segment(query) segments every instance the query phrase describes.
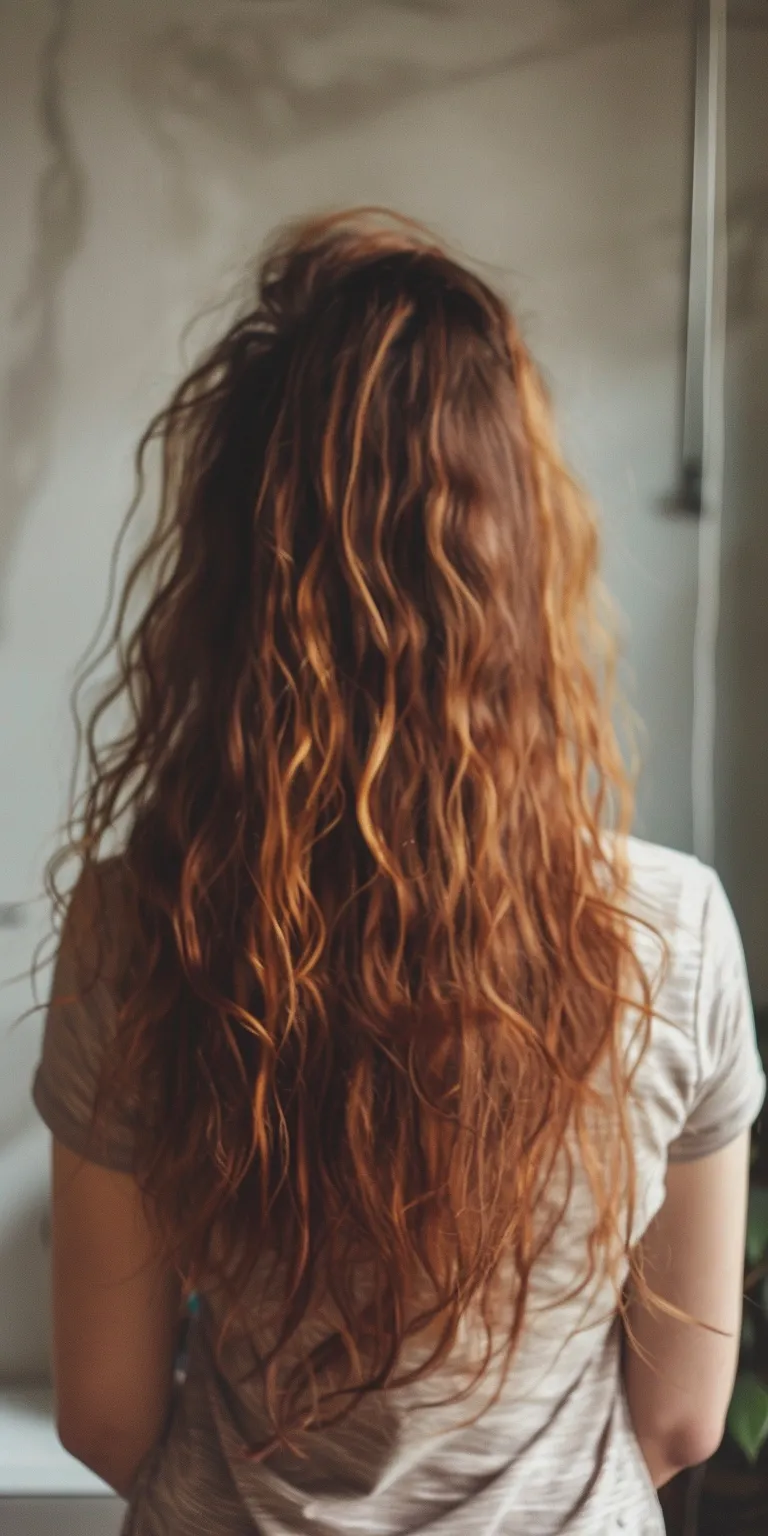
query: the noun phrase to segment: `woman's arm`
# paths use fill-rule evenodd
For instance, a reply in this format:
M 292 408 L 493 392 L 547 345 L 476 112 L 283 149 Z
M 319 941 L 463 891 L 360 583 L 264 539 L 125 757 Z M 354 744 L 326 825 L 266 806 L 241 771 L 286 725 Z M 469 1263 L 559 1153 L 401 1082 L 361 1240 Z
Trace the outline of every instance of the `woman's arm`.
M 722 1440 L 738 1360 L 743 1294 L 743 1271 L 748 1182 L 750 1136 L 748 1131 L 724 1149 L 697 1161 L 669 1165 L 665 1202 L 643 1241 L 648 1284 L 667 1302 L 721 1331 L 714 1333 L 690 1323 L 679 1322 L 657 1309 L 631 1303 L 629 1318 L 635 1339 L 648 1358 L 647 1364 L 627 1340 L 624 1378 L 635 1431 L 657 1488 L 683 1469 L 709 1459 Z
M 53 1258 L 53 1352 L 58 1432 L 65 1447 L 120 1494 L 126 1497 L 144 1460 L 164 1429 L 170 1404 L 180 1303 L 179 1281 L 171 1269 L 158 1261 L 157 1250 L 136 1184 L 130 1176 L 88 1163 L 54 1140 L 52 1230 Z

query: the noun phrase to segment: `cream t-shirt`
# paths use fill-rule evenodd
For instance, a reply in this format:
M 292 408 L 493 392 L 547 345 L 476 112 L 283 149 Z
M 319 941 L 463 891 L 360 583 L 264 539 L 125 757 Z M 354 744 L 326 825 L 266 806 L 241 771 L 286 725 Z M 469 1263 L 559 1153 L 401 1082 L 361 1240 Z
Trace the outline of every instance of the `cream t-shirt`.
M 424 1382 L 369 1398 L 341 1427 L 313 1435 L 307 1461 L 281 1454 L 258 1466 L 243 1460 L 243 1433 L 259 1429 L 260 1405 L 254 1388 L 239 1383 L 237 1344 L 216 1370 L 210 1345 L 216 1303 L 205 1297 L 191 1338 L 188 1378 L 175 1400 L 167 1434 L 142 1471 L 126 1514 L 124 1536 L 343 1536 L 396 1536 L 425 1531 L 435 1536 L 664 1536 L 660 1507 L 632 1428 L 622 1384 L 620 1325 L 606 1291 L 558 1303 L 584 1264 L 589 1208 L 588 1188 L 582 1176 L 546 1260 L 535 1274 L 520 1347 L 498 1401 L 467 1426 L 473 1403 L 437 1407 L 461 1366 L 451 1361 Z M 638 1180 L 637 1239 L 663 1202 L 667 1163 L 713 1154 L 754 1122 L 764 1101 L 765 1081 L 757 1049 L 743 952 L 733 915 L 718 877 L 692 857 L 631 839 L 631 907 L 637 918 L 636 947 L 650 974 L 656 974 L 659 948 L 642 921 L 648 919 L 666 938 L 670 957 L 648 1048 L 637 1074 L 634 1118 Z M 94 1087 L 115 1024 L 115 999 L 106 978 L 80 1000 L 65 930 L 55 976 L 51 1006 L 33 1092 L 37 1109 L 55 1136 L 68 1147 L 116 1169 L 131 1169 L 131 1121 L 115 1126 L 97 1143 L 88 1138 Z M 104 915 L 108 931 L 119 935 L 119 868 L 115 864 L 115 908 Z

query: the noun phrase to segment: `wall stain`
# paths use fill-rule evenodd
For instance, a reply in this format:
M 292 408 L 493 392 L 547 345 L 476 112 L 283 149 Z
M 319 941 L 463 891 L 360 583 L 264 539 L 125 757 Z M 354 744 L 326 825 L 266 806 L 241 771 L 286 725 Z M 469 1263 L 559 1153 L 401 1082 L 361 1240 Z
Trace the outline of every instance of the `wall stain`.
M 209 6 L 201 19 L 174 18 L 137 41 L 130 82 L 140 104 L 143 124 L 152 131 L 169 173 L 166 186 L 168 219 L 180 239 L 194 238 L 206 224 L 204 196 L 186 137 L 193 123 L 233 145 L 267 156 L 287 151 L 344 128 L 352 131 L 396 107 L 446 90 L 500 77 L 537 63 L 569 56 L 625 35 L 678 25 L 688 6 L 679 0 L 585 0 L 578 6 L 522 7 L 516 12 L 495 0 L 478 15 L 475 0 L 380 0 L 376 3 L 340 0 L 331 8 L 303 0 L 273 10 L 263 1 L 243 0 L 218 12 Z
M 62 65 L 71 35 L 73 0 L 53 0 L 50 10 L 51 21 L 38 57 L 37 92 L 37 119 L 48 156 L 37 185 L 33 227 L 33 247 L 24 286 L 12 315 L 21 341 L 6 373 L 0 433 L 0 581 L 6 575 L 24 514 L 43 481 L 49 466 L 61 370 L 59 347 L 58 302 L 62 284 L 73 259 L 82 244 L 86 215 L 85 179 L 76 154 L 65 111 Z

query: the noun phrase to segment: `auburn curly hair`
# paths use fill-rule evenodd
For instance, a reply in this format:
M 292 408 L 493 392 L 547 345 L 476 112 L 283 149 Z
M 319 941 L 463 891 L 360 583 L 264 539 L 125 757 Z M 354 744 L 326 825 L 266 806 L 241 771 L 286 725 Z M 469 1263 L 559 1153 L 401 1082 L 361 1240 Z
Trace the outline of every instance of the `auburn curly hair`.
M 631 1001 L 646 1032 L 652 1007 L 624 908 L 631 787 L 611 725 L 612 640 L 596 613 L 597 526 L 555 443 L 545 389 L 504 301 L 413 222 L 371 209 L 313 219 L 282 231 L 261 262 L 255 300 L 185 379 L 141 439 L 139 477 L 150 443 L 163 447 L 159 517 L 123 591 L 113 637 L 119 668 L 84 732 L 87 785 L 73 812 L 68 847 L 93 874 L 118 827 L 132 918 L 116 1045 L 96 1106 L 138 1103 L 134 1172 L 188 1287 L 217 1287 L 229 1300 L 220 1335 L 247 1326 L 246 1296 L 260 1255 L 273 1253 L 282 1279 L 273 1344 L 260 1360 L 273 1434 L 256 1454 L 348 1412 L 364 1393 L 433 1371 L 449 1354 L 470 1307 L 485 1322 L 491 1359 L 492 1289 L 504 1259 L 515 1277 L 504 1351 L 510 1361 L 523 1324 L 532 1269 L 564 1211 L 539 1221 L 541 1195 L 557 1159 L 581 1157 L 593 1190 L 594 1226 L 587 1236 L 591 1273 L 620 1273 L 630 1254 L 635 1175 L 628 1105 L 631 1084 L 623 1025 Z M 321 1296 L 331 1297 L 339 1326 L 288 1370 L 289 1347 Z M 129 713 L 123 734 L 99 743 L 116 705 Z M 128 623 L 129 608 L 149 575 L 153 585 L 138 622 Z M 429 1345 L 411 1369 L 407 1344 L 419 1334 Z

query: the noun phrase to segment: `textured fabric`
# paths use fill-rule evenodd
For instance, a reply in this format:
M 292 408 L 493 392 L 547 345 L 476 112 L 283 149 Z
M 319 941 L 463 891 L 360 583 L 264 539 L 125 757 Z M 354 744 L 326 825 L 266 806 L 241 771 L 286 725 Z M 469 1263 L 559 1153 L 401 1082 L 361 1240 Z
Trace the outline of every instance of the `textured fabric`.
M 578 1170 L 567 1214 L 535 1276 L 521 1344 L 498 1401 L 467 1425 L 495 1384 L 495 1374 L 469 1403 L 437 1406 L 459 1384 L 478 1337 L 469 1317 L 448 1363 L 425 1381 L 368 1399 L 343 1426 L 311 1437 L 306 1460 L 280 1453 L 261 1466 L 244 1460 L 244 1444 L 264 1426 L 257 1384 L 245 1380 L 250 1340 L 234 1338 L 216 1369 L 210 1343 L 217 1314 L 216 1298 L 204 1296 L 190 1342 L 189 1376 L 174 1405 L 167 1434 L 142 1471 L 126 1514 L 125 1536 L 285 1536 L 295 1534 L 392 1536 L 429 1530 L 431 1536 L 594 1536 L 662 1536 L 664 1529 L 657 1498 L 631 1426 L 621 1376 L 621 1332 L 610 1291 L 593 1288 L 566 1302 L 562 1299 L 585 1272 L 591 1195 Z M 743 952 L 731 909 L 717 876 L 691 857 L 633 840 L 631 901 L 638 953 L 652 976 L 658 971 L 658 944 L 647 923 L 662 933 L 670 951 L 649 1047 L 636 1074 L 633 1113 L 638 1179 L 635 1237 L 639 1238 L 663 1201 L 667 1162 L 709 1155 L 739 1135 L 758 1115 L 766 1088 L 757 1051 Z M 131 1169 L 131 1112 L 98 1139 L 88 1133 L 95 1084 L 114 1029 L 115 997 L 108 964 L 120 937 L 119 865 L 114 865 L 114 899 L 105 901 L 103 979 L 85 991 L 75 975 L 65 927 L 34 1093 L 36 1105 L 54 1135 L 74 1150 L 122 1171 Z M 251 1337 L 263 1345 L 266 1264 L 254 1280 Z M 328 1320 L 308 1320 L 297 1350 L 320 1338 Z M 628 1050 L 634 1021 L 627 1013 Z

